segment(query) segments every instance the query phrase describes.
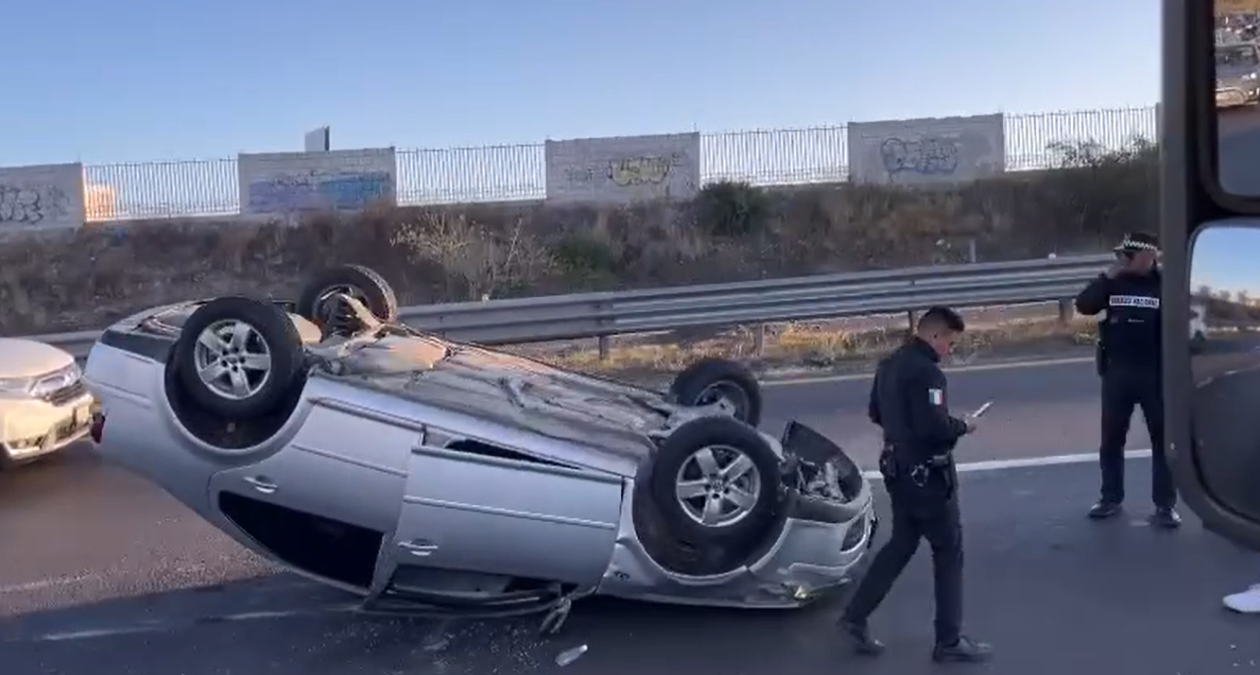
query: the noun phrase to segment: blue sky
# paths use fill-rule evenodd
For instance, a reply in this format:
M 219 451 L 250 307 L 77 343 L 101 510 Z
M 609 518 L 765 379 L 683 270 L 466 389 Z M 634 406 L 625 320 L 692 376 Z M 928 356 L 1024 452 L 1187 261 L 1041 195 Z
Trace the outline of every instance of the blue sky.
M 167 0 L 48 0 L 7 6 L 0 55 L 7 64 L 0 166 L 75 161 L 94 163 L 233 156 L 237 151 L 300 150 L 302 132 L 322 124 L 332 125 L 334 147 L 439 147 L 530 142 L 556 138 L 823 125 L 866 120 L 997 112 L 1032 112 L 1152 104 L 1158 95 L 1158 2 L 1154 0 L 885 0 L 879 3 L 850 0 L 639 0 L 431 1 L 231 0 L 171 2 Z
M 1256 266 L 1256 252 L 1260 250 L 1260 228 L 1223 227 L 1205 231 L 1196 238 L 1192 256 L 1191 287 L 1196 290 L 1202 285 L 1208 285 L 1217 291 L 1228 290 L 1232 293 L 1245 289 L 1252 298 L 1260 298 L 1260 266 Z

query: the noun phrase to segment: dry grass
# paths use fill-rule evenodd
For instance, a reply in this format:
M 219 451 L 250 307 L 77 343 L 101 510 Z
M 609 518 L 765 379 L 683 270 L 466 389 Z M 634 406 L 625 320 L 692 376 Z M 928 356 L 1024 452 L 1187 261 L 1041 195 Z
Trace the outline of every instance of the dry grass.
M 870 366 L 874 360 L 891 351 L 905 339 L 906 331 L 893 329 L 847 331 L 807 325 L 788 325 L 776 331 L 767 331 L 762 352 L 757 354 L 754 332 L 744 329 L 728 331 L 714 338 L 687 343 L 612 345 L 606 359 L 601 359 L 597 350 L 588 345 L 553 351 L 538 348 L 516 347 L 511 349 L 560 366 L 581 371 L 634 376 L 648 376 L 676 372 L 699 358 L 717 356 L 739 360 L 762 372 L 781 369 L 806 368 L 833 371 L 858 371 Z M 1094 343 L 1097 325 L 1093 319 L 1076 318 L 1065 325 L 1054 319 L 1036 319 L 1005 322 L 970 329 L 957 346 L 954 357 L 955 363 L 969 363 L 979 359 L 1050 352 Z
M 771 190 L 733 183 L 711 185 L 690 203 L 652 203 L 623 208 L 560 207 L 528 202 L 423 208 L 375 208 L 348 219 L 324 215 L 296 224 L 177 220 L 131 223 L 33 235 L 13 233 L 0 243 L 0 334 L 30 334 L 95 328 L 153 305 L 230 293 L 291 297 L 314 270 L 349 261 L 374 267 L 395 286 L 404 305 L 475 299 L 722 282 L 965 261 L 973 245 L 981 261 L 1006 260 L 1093 251 L 1128 230 L 1138 230 L 1157 220 L 1154 154 L 1145 149 L 1108 156 L 1075 145 L 1063 151 L 1065 169 L 1009 176 L 946 189 L 918 190 L 878 186 L 820 185 Z M 842 353 L 866 338 L 838 337 L 819 351 Z

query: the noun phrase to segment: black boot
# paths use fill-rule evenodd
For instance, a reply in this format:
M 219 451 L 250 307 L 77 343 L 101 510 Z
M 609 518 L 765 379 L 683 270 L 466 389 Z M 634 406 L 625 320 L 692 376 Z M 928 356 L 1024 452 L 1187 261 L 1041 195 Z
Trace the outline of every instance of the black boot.
M 882 642 L 872 637 L 865 622 L 858 622 L 843 618 L 838 622 L 838 627 L 843 635 L 848 639 L 857 654 L 869 656 L 876 656 L 883 653 L 885 646 Z
M 1147 520 L 1152 526 L 1163 529 L 1176 529 L 1180 527 L 1181 523 L 1181 519 L 1173 507 L 1158 507 L 1154 513 Z
M 938 662 L 984 662 L 992 657 L 993 649 L 991 645 L 961 635 L 953 645 L 937 644 L 934 648 L 932 654 L 932 660 Z
M 1121 504 L 1104 500 L 1100 500 L 1092 506 L 1088 513 L 1089 518 L 1095 520 L 1103 520 L 1112 518 L 1120 514 L 1122 510 Z

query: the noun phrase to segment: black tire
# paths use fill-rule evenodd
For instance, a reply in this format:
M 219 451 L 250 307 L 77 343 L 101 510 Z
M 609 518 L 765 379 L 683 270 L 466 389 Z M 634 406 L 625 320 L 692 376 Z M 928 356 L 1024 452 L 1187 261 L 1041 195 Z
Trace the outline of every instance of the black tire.
M 689 365 L 675 377 L 669 392 L 672 399 L 681 405 L 690 406 L 702 405 L 714 402 L 717 396 L 725 396 L 737 409 L 736 418 L 754 427 L 761 422 L 763 403 L 763 394 L 759 383 L 751 371 L 740 363 L 720 358 L 705 358 Z
M 741 546 L 764 537 L 774 519 L 780 496 L 780 462 L 773 449 L 755 429 L 737 420 L 723 416 L 697 418 L 682 425 L 664 440 L 655 459 L 650 479 L 651 496 L 666 528 L 680 541 L 699 546 Z M 700 477 L 692 457 L 701 450 L 716 447 L 731 448 L 749 459 L 759 479 L 756 486 L 750 486 L 746 480 L 741 484 L 756 496 L 753 504 L 742 517 L 732 522 L 710 525 L 696 521 L 677 494 L 676 487 L 680 479 L 694 480 Z M 704 497 L 687 500 L 692 507 L 698 508 Z
M 208 412 L 229 421 L 248 421 L 267 415 L 284 403 L 304 365 L 304 352 L 300 337 L 293 322 L 284 310 L 272 304 L 243 297 L 223 297 L 205 303 L 186 320 L 174 349 L 174 365 L 179 384 L 193 401 Z M 233 322 L 249 326 L 254 331 L 246 348 L 259 352 L 264 345 L 270 357 L 269 369 L 264 377 L 257 371 L 245 370 L 256 390 L 239 398 L 231 398 L 219 392 L 198 374 L 198 345 L 202 334 L 222 321 L 225 326 Z M 209 358 L 215 352 L 202 351 L 202 357 Z M 226 353 L 230 357 L 239 354 Z
M 395 322 L 398 318 L 398 302 L 392 287 L 377 273 L 369 268 L 358 265 L 341 265 L 321 272 L 305 285 L 297 304 L 297 314 L 320 325 L 324 316 L 323 297 L 335 289 L 348 289 L 351 294 L 361 299 L 374 316 L 385 322 Z

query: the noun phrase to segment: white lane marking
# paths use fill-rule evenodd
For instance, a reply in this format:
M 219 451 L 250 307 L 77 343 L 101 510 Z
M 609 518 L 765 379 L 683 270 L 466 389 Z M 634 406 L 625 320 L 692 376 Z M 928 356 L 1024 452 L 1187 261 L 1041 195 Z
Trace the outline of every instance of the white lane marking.
M 0 595 L 34 592 L 67 586 L 108 583 L 110 577 L 104 574 L 94 573 L 58 577 L 0 586 Z M 161 571 L 163 576 L 169 578 L 186 577 L 205 573 L 209 568 L 205 565 L 192 565 Z M 295 582 L 270 582 L 258 592 L 280 592 L 303 586 L 308 582 L 299 581 Z M 265 577 L 246 577 L 239 579 L 231 579 L 227 581 L 250 581 Z
M 150 632 L 156 630 L 155 626 L 146 625 L 101 629 L 48 633 L 35 636 L 22 642 L 50 642 L 89 639 L 108 637 L 115 637 L 124 635 Z
M 994 471 L 1021 468 L 1026 468 L 1098 462 L 1098 452 L 1026 458 L 991 460 L 961 463 L 957 464 L 957 472 L 962 473 Z M 1152 457 L 1152 449 L 1139 449 L 1125 452 L 1125 459 L 1139 459 Z M 863 471 L 863 476 L 869 480 L 877 480 L 883 478 L 878 470 Z
M 358 606 L 343 604 L 307 609 L 280 611 L 259 611 L 213 616 L 194 617 L 187 620 L 166 622 L 156 621 L 141 622 L 132 625 L 70 631 L 49 632 L 19 638 L 11 642 L 56 642 L 105 638 L 139 634 L 166 632 L 180 628 L 212 623 L 220 623 L 321 616 L 329 614 L 353 612 Z
M 1089 363 L 1093 363 L 1095 359 L 1091 357 L 1069 357 L 1065 358 L 955 366 L 946 367 L 941 369 L 948 373 L 964 373 L 984 371 L 1012 369 L 1020 369 Z M 864 380 L 872 378 L 874 372 L 865 372 L 842 375 L 790 378 L 782 379 L 769 379 L 761 382 L 762 387 L 802 385 Z
M 86 583 L 103 580 L 102 576 L 98 574 L 84 574 L 81 575 L 53 578 L 3 586 L 0 586 L 0 595 L 36 591 L 63 586 Z

